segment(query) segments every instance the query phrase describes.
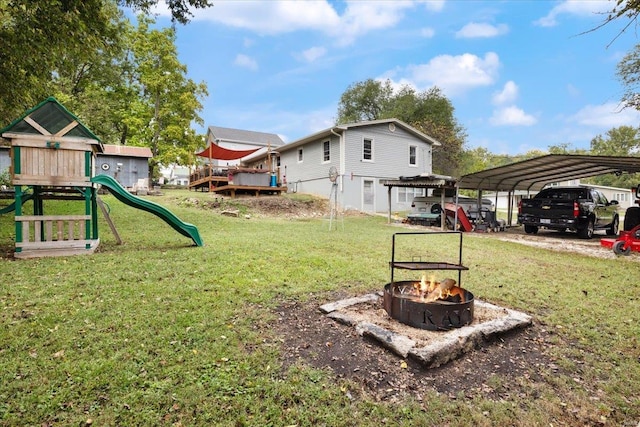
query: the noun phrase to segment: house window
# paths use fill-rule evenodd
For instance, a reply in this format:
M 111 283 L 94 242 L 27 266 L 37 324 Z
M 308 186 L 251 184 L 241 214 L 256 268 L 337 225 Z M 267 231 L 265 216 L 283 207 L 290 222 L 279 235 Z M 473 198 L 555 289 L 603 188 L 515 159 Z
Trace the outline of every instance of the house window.
M 373 161 L 373 140 L 371 139 L 367 138 L 363 139 L 363 145 L 362 160 L 365 161 Z
M 424 189 L 416 188 L 398 187 L 398 203 L 409 203 L 413 201 L 414 197 L 424 196 Z
M 413 145 L 409 145 L 409 165 L 412 166 L 417 166 L 417 146 Z
M 329 162 L 330 160 L 330 141 L 327 141 L 323 142 L 323 162 Z
M 629 194 L 627 193 L 614 193 L 613 195 L 613 199 L 621 202 L 625 202 L 629 200 Z
M 299 148 L 298 151 L 298 161 L 299 163 L 303 162 L 303 148 Z

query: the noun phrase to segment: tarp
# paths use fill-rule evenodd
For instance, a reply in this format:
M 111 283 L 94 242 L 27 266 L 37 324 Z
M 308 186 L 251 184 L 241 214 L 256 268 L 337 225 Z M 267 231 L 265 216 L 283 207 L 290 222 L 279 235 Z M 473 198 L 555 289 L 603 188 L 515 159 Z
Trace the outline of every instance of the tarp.
M 224 148 L 212 143 L 205 149 L 201 152 L 196 154 L 198 156 L 219 160 L 236 160 L 251 154 L 255 152 L 261 148 L 257 148 L 248 150 L 233 150 Z

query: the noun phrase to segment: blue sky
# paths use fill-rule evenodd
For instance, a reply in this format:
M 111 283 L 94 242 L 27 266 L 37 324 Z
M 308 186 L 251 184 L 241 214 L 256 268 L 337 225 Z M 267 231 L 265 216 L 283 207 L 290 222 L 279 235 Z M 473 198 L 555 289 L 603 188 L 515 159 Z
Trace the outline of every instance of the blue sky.
M 617 38 L 626 21 L 615 22 L 590 33 L 604 18 L 603 12 L 610 10 L 615 2 L 590 0 L 570 1 L 497 1 L 445 0 L 437 1 L 345 1 L 213 0 L 214 7 L 196 11 L 189 25 L 177 26 L 177 45 L 180 59 L 188 68 L 188 76 L 197 82 L 204 81 L 210 90 L 201 113 L 206 125 L 278 133 L 287 143 L 334 125 L 340 95 L 352 84 L 370 78 L 391 80 L 394 85 L 410 84 L 420 92 L 437 85 L 452 102 L 457 120 L 468 132 L 466 148 L 484 147 L 494 154 L 522 154 L 531 150 L 547 151 L 550 145 L 568 144 L 570 148 L 588 149 L 591 139 L 621 125 L 639 126 L 640 113 L 632 109 L 621 109 L 622 86 L 616 76 L 616 63 L 640 41 L 634 27 Z M 166 10 L 157 9 L 159 25 L 171 25 Z

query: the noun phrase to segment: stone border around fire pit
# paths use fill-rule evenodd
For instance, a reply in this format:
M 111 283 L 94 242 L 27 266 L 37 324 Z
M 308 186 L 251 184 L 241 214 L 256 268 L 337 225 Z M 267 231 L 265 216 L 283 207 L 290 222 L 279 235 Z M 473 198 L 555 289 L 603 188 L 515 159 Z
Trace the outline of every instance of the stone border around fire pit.
M 365 316 L 359 314 L 363 311 L 381 311 L 373 308 L 373 304 L 381 304 L 382 292 L 340 300 L 320 306 L 320 310 L 336 321 L 355 328 L 359 335 L 371 337 L 400 357 L 415 359 L 428 368 L 438 367 L 472 350 L 483 341 L 488 341 L 503 333 L 532 325 L 532 317 L 524 313 L 501 307 L 475 299 L 475 309 L 488 313 L 479 320 L 475 319 L 470 325 L 446 331 L 429 332 L 401 324 L 389 318 L 376 322 L 376 316 L 385 316 L 377 314 Z M 382 324 L 394 321 L 399 328 L 421 336 L 421 338 L 411 337 L 404 333 L 394 331 Z

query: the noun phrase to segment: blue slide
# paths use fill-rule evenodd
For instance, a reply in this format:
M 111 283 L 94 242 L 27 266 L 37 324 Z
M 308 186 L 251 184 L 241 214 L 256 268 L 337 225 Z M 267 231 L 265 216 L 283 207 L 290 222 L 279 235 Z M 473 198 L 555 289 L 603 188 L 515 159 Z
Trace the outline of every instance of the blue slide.
M 123 187 L 112 177 L 108 175 L 102 174 L 91 178 L 92 183 L 100 184 L 107 189 L 120 201 L 132 207 L 146 211 L 159 217 L 171 226 L 175 230 L 184 236 L 192 239 L 196 246 L 203 246 L 203 242 L 197 228 L 193 225 L 182 221 L 174 214 L 163 206 L 139 197 L 133 195 Z

